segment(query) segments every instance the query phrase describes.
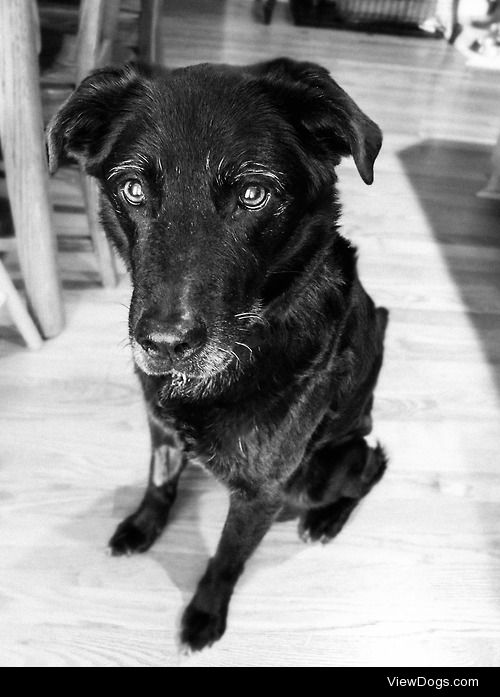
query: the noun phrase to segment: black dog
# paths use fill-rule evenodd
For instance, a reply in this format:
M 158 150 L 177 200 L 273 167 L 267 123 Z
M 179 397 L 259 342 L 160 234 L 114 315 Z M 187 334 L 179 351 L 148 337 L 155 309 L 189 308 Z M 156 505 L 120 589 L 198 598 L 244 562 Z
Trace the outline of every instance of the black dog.
M 77 160 L 88 174 L 98 179 L 102 192 L 102 217 L 108 236 L 128 265 L 134 285 L 130 313 L 130 336 L 137 370 L 145 395 L 153 445 L 149 484 L 139 509 L 119 526 L 109 544 L 116 555 L 147 550 L 164 530 L 182 469 L 190 459 L 199 461 L 230 489 L 230 507 L 219 545 L 182 620 L 182 641 L 195 650 L 215 642 L 224 633 L 230 596 L 247 560 L 274 521 L 286 509 L 300 513 L 300 528 L 305 539 L 327 541 L 339 532 L 357 503 L 381 477 L 387 464 L 381 447 L 370 448 L 364 438 L 370 431 L 373 392 L 382 360 L 387 311 L 374 305 L 357 278 L 355 249 L 339 233 L 335 167 L 343 156 L 352 155 L 363 181 L 373 183 L 373 164 L 381 145 L 381 131 L 322 68 L 315 64 L 279 59 L 247 67 L 203 65 L 170 71 L 162 68 L 128 67 L 99 70 L 84 80 L 51 123 L 48 134 L 51 170 L 64 156 Z

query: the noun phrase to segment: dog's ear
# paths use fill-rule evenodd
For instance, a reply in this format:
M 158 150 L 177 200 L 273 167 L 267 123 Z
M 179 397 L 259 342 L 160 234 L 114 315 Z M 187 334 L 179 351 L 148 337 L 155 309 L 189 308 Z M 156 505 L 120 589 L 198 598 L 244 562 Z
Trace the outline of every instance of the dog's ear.
M 323 161 L 329 160 L 334 165 L 338 164 L 342 156 L 352 155 L 360 175 L 366 184 L 373 183 L 373 165 L 382 144 L 382 134 L 380 128 L 371 119 L 366 116 L 351 98 L 331 77 L 327 70 L 314 63 L 296 61 L 286 58 L 281 58 L 248 67 L 259 78 L 279 107 L 284 111 L 309 151 Z
M 130 105 L 134 95 L 140 89 L 139 72 L 133 65 L 119 68 L 107 68 L 95 71 L 84 79 L 52 119 L 47 128 L 47 142 L 50 172 L 54 174 L 63 158 L 75 159 L 89 174 L 95 173 L 99 165 L 110 151 L 117 136 L 131 112 Z

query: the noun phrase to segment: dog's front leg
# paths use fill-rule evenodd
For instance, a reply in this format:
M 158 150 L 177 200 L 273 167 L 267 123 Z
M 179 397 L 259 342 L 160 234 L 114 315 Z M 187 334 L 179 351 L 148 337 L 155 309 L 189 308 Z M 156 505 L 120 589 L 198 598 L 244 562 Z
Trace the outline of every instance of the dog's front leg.
M 183 616 L 181 637 L 183 643 L 193 650 L 200 650 L 218 640 L 224 634 L 229 603 L 236 583 L 243 570 L 245 564 L 264 536 L 282 507 L 282 498 L 279 492 L 267 492 L 263 495 L 257 495 L 250 499 L 236 493 L 231 494 L 229 512 L 215 556 L 211 559 L 194 596 Z
M 118 527 L 109 544 L 112 554 L 116 556 L 147 551 L 165 528 L 170 510 L 176 496 L 178 480 L 186 462 L 185 454 L 180 448 L 175 432 L 166 425 L 159 424 L 150 415 L 149 420 L 152 444 L 152 450 L 148 485 L 142 501 L 136 512 L 126 518 Z

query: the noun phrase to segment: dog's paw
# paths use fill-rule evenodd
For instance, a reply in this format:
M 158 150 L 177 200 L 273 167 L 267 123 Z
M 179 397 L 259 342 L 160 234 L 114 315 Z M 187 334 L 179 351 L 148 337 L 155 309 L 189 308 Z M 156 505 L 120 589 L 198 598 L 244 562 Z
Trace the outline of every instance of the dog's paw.
M 312 542 L 319 541 L 326 543 L 335 537 L 341 531 L 358 501 L 354 499 L 343 498 L 324 507 L 308 510 L 303 516 L 299 525 L 299 533 L 301 538 L 306 542 Z
M 120 523 L 108 544 L 110 551 L 113 556 L 120 556 L 146 552 L 150 548 L 162 531 L 164 526 L 159 526 L 156 520 L 148 520 L 133 514 Z
M 198 651 L 210 646 L 222 637 L 226 628 L 226 613 L 221 613 L 213 614 L 199 608 L 192 602 L 185 610 L 182 621 L 181 638 L 181 643 L 191 651 Z
M 386 471 L 388 463 L 388 458 L 383 447 L 377 442 L 374 447 L 370 447 L 365 469 L 361 475 L 367 489 L 366 493 L 377 483 L 378 483 Z

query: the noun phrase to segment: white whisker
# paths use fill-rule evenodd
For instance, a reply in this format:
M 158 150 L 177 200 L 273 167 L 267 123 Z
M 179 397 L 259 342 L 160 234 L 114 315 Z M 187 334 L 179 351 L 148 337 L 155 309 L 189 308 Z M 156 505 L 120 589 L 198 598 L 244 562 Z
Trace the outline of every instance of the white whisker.
M 144 172 L 145 168 L 148 165 L 147 160 L 145 157 L 138 153 L 135 160 L 127 160 L 116 166 L 111 169 L 108 174 L 106 178 L 109 180 L 124 172 L 128 172 L 132 174 L 136 171 L 139 172 Z
M 241 342 L 233 342 L 236 344 L 244 347 L 250 352 L 250 356 L 253 357 L 253 351 L 248 345 Z
M 258 314 L 250 312 L 239 313 L 234 315 L 235 318 L 241 320 L 253 320 L 262 324 L 267 325 L 268 321 L 264 318 Z
M 218 346 L 217 349 L 229 355 L 232 355 L 237 361 L 239 365 L 240 363 L 240 359 L 237 355 L 233 350 L 228 350 Z

